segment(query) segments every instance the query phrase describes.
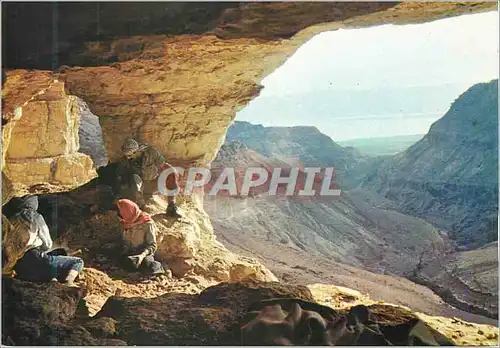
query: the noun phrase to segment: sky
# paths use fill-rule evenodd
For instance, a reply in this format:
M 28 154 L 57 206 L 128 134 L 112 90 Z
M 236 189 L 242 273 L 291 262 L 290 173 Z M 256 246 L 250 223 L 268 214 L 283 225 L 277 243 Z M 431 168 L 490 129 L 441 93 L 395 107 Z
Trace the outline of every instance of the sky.
M 498 50 L 499 20 L 497 11 L 461 16 L 421 24 L 400 26 L 386 25 L 361 29 L 343 29 L 318 34 L 299 48 L 283 65 L 261 81 L 264 88 L 260 95 L 236 115 L 236 120 L 271 126 L 314 126 L 337 141 L 360 138 L 381 137 L 427 133 L 431 124 L 443 116 L 453 101 L 475 83 L 486 82 L 498 77 L 499 54 Z

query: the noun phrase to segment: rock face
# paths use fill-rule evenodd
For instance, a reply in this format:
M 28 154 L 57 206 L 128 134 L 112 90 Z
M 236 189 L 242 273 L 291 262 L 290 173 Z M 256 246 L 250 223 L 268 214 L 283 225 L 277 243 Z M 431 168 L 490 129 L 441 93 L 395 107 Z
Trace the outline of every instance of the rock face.
M 498 242 L 494 242 L 482 248 L 475 250 L 466 251 L 454 254 L 439 262 L 431 262 L 425 265 L 420 272 L 415 275 L 414 280 L 428 286 L 454 306 L 475 313 L 487 316 L 493 318 L 498 318 Z
M 244 280 L 275 281 L 278 279 L 266 268 L 254 259 L 241 257 L 230 252 L 216 240 L 209 217 L 202 209 L 199 203 L 189 197 L 180 198 L 177 203 L 183 217 L 180 221 L 165 216 L 166 204 L 157 196 L 151 203 L 146 206 L 145 211 L 151 214 L 158 227 L 158 246 L 157 257 L 168 265 L 174 276 L 182 277 L 189 273 L 193 273 L 214 281 L 227 281 L 234 282 Z M 51 194 L 40 198 L 40 212 L 45 218 L 57 242 L 67 245 L 74 250 L 89 250 L 81 255 L 87 263 L 94 264 L 96 256 L 100 254 L 112 259 L 120 256 L 121 230 L 117 213 L 108 210 L 112 204 L 113 196 L 108 186 L 98 181 L 103 178 L 98 178 L 75 190 L 67 193 Z
M 5 68 L 57 69 L 59 81 L 64 81 L 67 94 L 82 98 L 89 106 L 90 111 L 99 117 L 107 155 L 110 161 L 116 161 L 123 139 L 131 136 L 154 145 L 164 153 L 170 162 L 196 166 L 209 164 L 215 156 L 236 111 L 259 93 L 261 79 L 277 67 L 304 42 L 320 31 L 373 25 L 381 23 L 412 23 L 472 12 L 492 10 L 495 4 L 486 3 L 474 4 L 439 3 L 433 4 L 349 3 L 197 4 L 156 4 L 119 6 L 115 4 L 7 4 L 3 10 L 7 36 L 2 40 Z M 57 80 L 50 71 L 9 71 L 3 90 L 3 154 L 4 160 L 15 121 L 21 117 L 23 105 L 34 96 L 43 92 Z M 30 179 L 43 185 L 30 184 L 30 192 L 50 192 L 67 189 L 91 177 L 88 158 L 75 154 L 63 160 L 61 166 L 76 165 L 67 178 L 60 172 L 56 177 L 52 174 L 60 159 L 31 158 L 30 169 L 15 162 L 9 169 L 15 177 L 26 170 Z M 59 35 L 55 38 L 52 34 L 53 23 L 57 23 Z M 21 188 L 15 188 L 16 194 L 26 194 L 24 182 Z M 265 32 L 259 23 L 267 23 Z
M 24 254 L 26 250 L 26 246 L 30 239 L 27 231 L 16 230 L 16 225 L 11 224 L 9 220 L 2 214 L 2 274 L 9 274 L 13 269 L 16 263 Z
M 490 82 L 475 85 L 458 97 L 446 114 L 432 125 L 427 135 L 407 150 L 385 161 L 377 169 L 367 176 L 363 186 L 375 190 L 396 203 L 397 210 L 424 218 L 448 232 L 461 245 L 474 248 L 497 239 L 498 177 L 498 79 Z
M 348 312 L 342 309 L 325 308 L 316 304 L 316 299 L 307 287 L 275 283 L 250 282 L 235 284 L 222 284 L 208 288 L 197 295 L 171 293 L 148 299 L 136 297 L 130 298 L 115 296 L 110 298 L 99 313 L 93 318 L 87 317 L 82 310 L 84 289 L 68 288 L 55 283 L 45 284 L 37 284 L 4 278 L 2 289 L 4 313 L 10 320 L 3 320 L 2 343 L 12 345 L 204 345 L 238 345 L 242 344 L 240 326 L 244 323 L 250 307 L 263 301 L 273 299 L 295 299 L 332 314 L 335 319 L 342 319 Z M 448 337 L 459 332 L 469 332 L 481 330 L 483 335 L 490 337 L 491 341 L 498 337 L 498 329 L 485 326 L 480 326 L 458 321 L 448 327 L 437 327 L 436 318 L 429 318 L 392 305 L 367 303 L 370 313 L 370 324 L 378 325 L 386 338 L 393 342 L 402 342 L 408 333 L 404 328 L 420 316 L 430 326 L 442 330 Z M 479 338 L 476 334 L 477 341 L 469 338 L 453 340 L 469 345 L 479 343 Z
M 106 165 L 108 162 L 107 155 L 105 149 L 101 126 L 100 127 L 99 118 L 91 113 L 87 106 L 80 98 L 78 101 L 78 105 L 80 109 L 80 120 L 79 135 L 80 145 L 79 152 L 88 155 L 92 160 L 96 168 Z
M 411 274 L 418 264 L 420 255 L 425 252 L 428 258 L 439 257 L 451 250 L 451 246 L 435 227 L 423 220 L 396 212 L 391 202 L 363 190 L 344 191 L 340 200 L 327 197 L 280 197 L 267 195 L 265 191 L 254 197 L 242 197 L 204 196 L 204 206 L 215 226 L 217 235 L 234 247 L 257 253 L 271 245 L 297 252 L 302 251 L 377 273 L 405 276 Z M 244 173 L 245 168 L 255 167 L 270 168 L 282 167 L 298 158 L 310 165 L 332 166 L 334 160 L 338 164 L 335 149 L 344 150 L 326 136 L 308 127 L 265 127 L 237 122 L 229 129 L 227 141 L 212 164 L 212 170 L 221 167 L 233 168 Z M 239 126 L 245 129 L 238 131 Z
M 469 12 L 495 9 L 493 4 L 406 4 L 382 3 L 246 4 L 150 4 L 146 6 L 107 4 L 7 5 L 4 11 L 8 36 L 3 42 L 6 54 L 4 61 L 8 67 L 23 67 L 55 69 L 64 64 L 72 67 L 61 67 L 59 78 L 65 82 L 69 94 L 82 98 L 89 106 L 92 113 L 100 117 L 107 154 L 112 162 L 117 159 L 122 141 L 129 135 L 154 144 L 172 161 L 190 161 L 208 164 L 215 156 L 235 111 L 258 94 L 260 80 L 278 66 L 305 41 L 320 31 L 385 23 L 403 23 L 430 20 Z M 54 42 L 51 35 L 37 28 L 52 28 L 52 19 L 58 26 L 60 35 Z M 315 28 L 305 29 L 316 24 Z
M 11 181 L 14 193 L 18 195 L 29 192 L 34 193 L 42 187 L 50 187 L 51 191 L 71 189 L 87 182 L 96 175 L 92 161 L 88 156 L 78 153 L 79 145 L 79 138 L 78 134 L 80 115 L 76 97 L 67 95 L 64 91 L 64 84 L 56 80 L 50 81 L 43 72 L 37 76 L 29 76 L 23 72 L 15 71 L 8 74 L 6 85 L 6 101 L 11 99 L 9 92 L 18 88 L 10 84 L 17 84 L 26 83 L 26 79 L 39 79 L 46 88 L 39 90 L 39 94 L 32 96 L 23 106 L 16 109 L 14 117 L 9 118 L 9 107 L 4 110 L 8 123 L 9 129 L 3 137 L 3 146 L 6 150 L 3 171 L 6 177 Z M 22 100 L 29 97 L 31 93 Z
M 285 199 L 264 196 L 231 198 L 206 196 L 204 200 L 205 209 L 211 217 L 217 237 L 232 251 L 257 257 L 261 260 L 281 279 L 291 283 L 318 282 L 340 284 L 368 292 L 372 297 L 404 305 L 428 314 L 441 315 L 450 309 L 448 305 L 443 306 L 440 300 L 429 305 L 425 302 L 433 298 L 413 283 L 399 279 L 394 275 L 403 276 L 435 290 L 442 299 L 463 311 L 448 315 L 481 322 L 486 318 L 471 319 L 471 313 L 491 318 L 498 317 L 497 300 L 498 264 L 496 243 L 483 249 L 457 253 L 448 236 L 424 220 L 397 212 L 396 204 L 374 193 L 364 190 L 356 189 L 343 192 L 343 199 L 333 201 Z M 221 166 L 243 168 L 259 166 L 281 166 L 283 162 L 260 155 L 246 147 L 241 141 L 235 140 L 222 146 L 211 168 Z M 266 128 L 247 124 L 245 133 L 254 135 L 243 140 L 251 146 L 262 148 L 276 148 L 276 142 L 266 143 L 265 137 L 260 134 Z M 305 153 L 305 147 L 299 147 L 297 154 L 314 158 L 315 151 Z M 385 274 L 373 284 L 363 284 L 373 276 L 377 277 Z M 394 290 L 400 287 L 406 289 L 402 297 Z M 386 284 L 383 293 L 377 290 L 378 284 Z M 231 139 L 238 139 L 230 127 Z M 361 269 L 376 273 L 362 272 Z M 285 134 L 286 128 L 280 131 Z
M 100 117 L 106 149 L 110 161 L 115 161 L 120 155 L 120 148 L 125 138 L 132 136 L 138 140 L 155 144 L 172 163 L 177 160 L 199 162 L 206 165 L 212 160 L 220 146 L 228 124 L 234 116 L 237 106 L 244 104 L 257 95 L 259 90 L 256 80 L 257 69 L 245 70 L 237 60 L 233 59 L 234 55 L 255 55 L 255 60 L 260 60 L 277 48 L 275 43 L 262 46 L 256 41 L 232 42 L 218 40 L 213 37 L 154 38 L 138 38 L 122 39 L 124 47 L 145 47 L 146 51 L 133 60 L 125 61 L 109 67 L 69 68 L 60 76 L 66 81 L 69 93 L 77 95 L 87 102 L 92 113 Z M 157 55 L 155 60 L 148 58 L 151 54 Z
M 70 288 L 55 283 L 45 284 L 39 284 L 6 278 L 2 278 L 2 292 L 3 316 L 9 320 L 2 320 L 2 343 L 9 345 L 126 345 L 124 341 L 110 340 L 93 337 L 91 333 L 74 321 L 81 299 L 84 294 L 84 289 Z
M 5 68 L 49 69 L 58 71 L 9 71 L 3 92 L 3 146 L 7 150 L 18 122 L 33 122 L 31 118 L 25 120 L 23 109 L 34 96 L 43 94 L 57 80 L 64 83 L 66 96 L 80 97 L 88 104 L 91 112 L 99 117 L 108 159 L 113 161 L 117 159 L 123 138 L 131 136 L 151 143 L 160 149 L 173 164 L 179 162 L 195 165 L 207 165 L 214 158 L 236 110 L 258 94 L 260 80 L 278 66 L 306 40 L 321 31 L 375 24 L 417 22 L 465 13 L 495 9 L 494 4 L 404 4 L 396 6 L 390 3 L 224 4 L 64 4 L 8 4 L 3 12 L 7 36 L 2 41 Z M 199 203 L 183 205 L 191 222 L 174 238 L 187 245 L 177 247 L 180 273 L 186 270 L 207 272 L 215 279 L 241 280 L 246 278 L 273 279 L 266 269 L 255 261 L 243 260 L 231 255 L 215 242 L 210 224 Z M 90 158 L 75 152 L 73 139 L 67 138 L 57 148 L 74 149 L 70 153 L 33 159 L 24 158 L 8 167 L 2 166 L 2 171 L 13 181 L 15 194 L 64 191 L 81 185 L 90 179 Z M 89 225 L 76 223 L 91 218 L 96 201 L 78 189 L 71 197 L 56 196 L 70 209 L 60 209 L 45 218 L 57 221 L 54 233 L 74 237 L 72 241 L 76 247 L 78 237 L 85 236 L 79 243 L 105 247 L 100 238 L 110 238 L 102 210 Z M 10 340 L 17 344 L 117 344 L 121 343 L 96 341 L 84 327 L 51 324 L 42 331 L 37 328 L 11 335 Z M 178 337 L 191 337 L 189 342 L 213 342 L 213 331 L 209 331 L 210 336 L 192 337 L 191 331 L 179 331 L 180 336 L 168 338 L 169 331 L 144 335 L 158 326 L 157 313 L 150 311 L 145 303 L 145 315 L 134 321 L 139 309 L 135 308 L 129 322 L 116 323 L 125 337 L 128 323 L 135 325 L 134 339 L 127 343 L 156 340 L 159 336 L 164 342 L 177 342 Z M 54 128 L 59 135 L 77 134 L 78 127 L 70 129 L 63 124 Z M 191 319 L 220 325 L 207 309 L 209 320 L 198 314 Z M 31 175 L 29 182 L 20 182 L 15 186 L 19 173 Z M 47 293 L 42 289 L 29 297 L 36 300 Z M 198 230 L 201 236 L 201 248 L 195 249 L 196 241 Z M 166 236 L 172 235 L 171 226 L 164 226 Z M 310 25 L 332 22 L 306 30 Z M 169 316 L 169 302 L 162 315 Z M 273 23 L 264 29 L 259 23 Z M 86 231 L 93 224 L 101 228 Z M 75 125 L 62 116 L 63 123 Z M 96 189 L 96 196 L 100 195 L 104 190 Z M 88 234 L 100 237 L 93 240 Z

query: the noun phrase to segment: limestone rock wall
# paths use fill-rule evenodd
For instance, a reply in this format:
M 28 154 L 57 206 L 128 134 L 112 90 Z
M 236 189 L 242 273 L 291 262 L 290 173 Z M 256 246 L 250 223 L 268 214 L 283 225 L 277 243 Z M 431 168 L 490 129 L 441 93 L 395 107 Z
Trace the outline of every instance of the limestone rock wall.
M 11 182 L 12 195 L 21 195 L 27 193 L 65 191 L 83 184 L 96 176 L 92 160 L 86 155 L 79 153 L 79 136 L 80 110 L 77 103 L 77 98 L 66 94 L 64 90 L 64 84 L 54 78 L 50 79 L 48 73 L 40 72 L 37 77 L 43 84 L 25 97 L 17 99 L 21 106 L 15 107 L 10 107 L 11 100 L 8 93 L 5 99 L 7 106 L 4 110 L 4 118 L 7 122 L 2 135 L 4 160 L 2 164 L 4 176 Z M 24 82 L 26 77 L 25 72 L 8 74 L 6 86 Z M 3 193 L 9 197 L 8 192 Z M 8 92 L 14 89 L 7 89 Z
M 211 282 L 252 280 L 263 281 L 277 281 L 276 276 L 258 261 L 252 258 L 239 256 L 229 251 L 217 240 L 209 217 L 203 210 L 200 203 L 196 201 L 199 197 L 182 197 L 176 202 L 183 217 L 179 219 L 173 219 L 165 216 L 166 202 L 156 195 L 144 210 L 152 216 L 158 228 L 157 237 L 158 249 L 155 254 L 156 259 L 165 263 L 174 277 L 181 278 L 191 275 L 199 276 Z M 121 255 L 122 229 L 116 212 L 103 205 L 103 201 L 112 199 L 105 185 L 100 185 L 93 181 L 73 191 L 42 196 L 39 209 L 46 219 L 49 227 L 59 237 L 54 240 L 56 244 L 65 246 L 70 250 L 83 250 L 81 255 L 87 267 L 96 267 L 110 272 L 110 267 L 118 267 L 119 261 L 112 266 L 99 260 L 113 258 Z M 92 209 L 98 213 L 89 213 Z
M 303 43 L 322 31 L 390 23 L 398 24 L 422 22 L 470 12 L 493 10 L 493 4 L 436 3 L 432 4 L 410 3 L 395 4 L 343 3 L 281 3 L 263 4 L 251 3 L 224 10 L 214 29 L 201 34 L 186 32 L 175 35 L 164 34 L 127 36 L 106 40 L 89 40 L 69 55 L 67 62 L 78 66 L 62 66 L 58 77 L 66 82 L 67 92 L 83 99 L 94 114 L 99 116 L 107 152 L 111 163 L 118 158 L 121 142 L 129 136 L 154 144 L 172 161 L 185 161 L 205 165 L 212 161 L 223 141 L 227 128 L 238 110 L 259 94 L 261 80 L 279 66 Z
M 54 79 L 51 73 L 46 71 L 13 70 L 8 73 L 8 77 L 6 82 L 2 84 L 2 171 L 5 163 L 5 157 L 8 150 L 12 132 L 18 120 L 21 119 L 23 108 L 27 103 L 38 95 L 43 93 L 53 84 Z
M 137 56 L 137 59 L 103 67 L 75 68 L 65 69 L 60 76 L 66 81 L 68 93 L 76 95 L 87 102 L 91 111 L 100 118 L 107 153 L 112 163 L 120 156 L 120 146 L 125 138 L 132 136 L 141 141 L 154 144 L 171 160 L 191 160 L 209 164 L 214 157 L 223 140 L 227 127 L 233 119 L 239 105 L 244 105 L 259 93 L 258 77 L 262 71 L 259 66 L 251 67 L 234 57 L 239 56 L 253 57 L 252 61 L 260 61 L 279 48 L 277 43 L 260 43 L 253 39 L 220 41 L 214 36 L 190 36 L 175 38 L 160 36 L 152 38 L 137 37 L 121 40 L 121 45 L 116 45 L 116 50 L 109 53 L 120 55 L 119 47 L 144 47 L 142 52 L 127 52 Z
M 56 82 L 43 94 L 36 97 L 23 108 L 24 117 L 21 118 L 12 132 L 11 139 L 7 152 L 7 160 L 26 159 L 37 157 L 54 157 L 59 155 L 63 155 L 77 151 L 79 146 L 78 130 L 79 120 L 79 114 L 76 103 L 76 97 L 72 96 L 66 96 L 64 92 L 64 85 L 60 82 Z

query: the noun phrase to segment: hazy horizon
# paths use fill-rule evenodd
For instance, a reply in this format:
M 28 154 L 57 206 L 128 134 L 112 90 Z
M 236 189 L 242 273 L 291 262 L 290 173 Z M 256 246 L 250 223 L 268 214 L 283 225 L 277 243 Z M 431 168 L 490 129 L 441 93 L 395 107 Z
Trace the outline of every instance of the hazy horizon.
M 431 124 L 443 116 L 455 99 L 474 84 L 498 78 L 498 11 L 459 16 L 421 24 L 396 26 L 388 25 L 359 29 L 349 29 L 320 33 L 304 44 L 281 66 L 261 82 L 264 87 L 259 96 L 236 115 L 236 120 L 269 126 L 314 126 L 336 141 L 356 139 L 426 134 Z

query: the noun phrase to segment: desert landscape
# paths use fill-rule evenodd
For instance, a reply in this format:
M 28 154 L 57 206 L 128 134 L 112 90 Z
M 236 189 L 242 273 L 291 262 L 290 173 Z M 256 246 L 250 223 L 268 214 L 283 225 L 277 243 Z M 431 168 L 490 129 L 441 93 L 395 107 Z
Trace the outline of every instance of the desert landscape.
M 262 80 L 287 61 L 301 46 L 322 32 L 392 25 L 399 26 L 496 11 L 495 3 L 398 3 L 394 2 L 312 3 L 9 3 L 2 3 L 2 310 L 2 345 L 251 345 L 263 337 L 247 336 L 256 321 L 247 321 L 253 307 L 272 301 L 289 301 L 303 313 L 291 324 L 287 305 L 280 306 L 277 327 L 286 322 L 292 335 L 264 321 L 270 307 L 259 312 L 271 342 L 322 343 L 406 345 L 498 345 L 498 247 L 496 231 L 498 203 L 498 133 L 498 83 L 496 79 L 468 86 L 422 137 L 379 156 L 340 144 L 314 126 L 271 127 L 235 120 L 236 114 L 263 91 Z M 167 271 L 155 278 L 121 268 L 122 227 L 113 192 L 125 140 L 132 137 L 156 147 L 172 166 L 207 168 L 262 166 L 335 166 L 336 183 L 342 190 L 342 200 L 294 200 L 271 197 L 258 192 L 251 197 L 210 197 L 201 190 L 175 197 L 180 218 L 169 217 L 166 199 L 157 194 L 142 207 L 156 227 L 156 258 Z M 25 255 L 27 239 L 13 218 L 15 197 L 38 196 L 38 212 L 48 227 L 54 246 L 82 259 L 85 264 L 74 285 L 22 280 L 12 268 Z

